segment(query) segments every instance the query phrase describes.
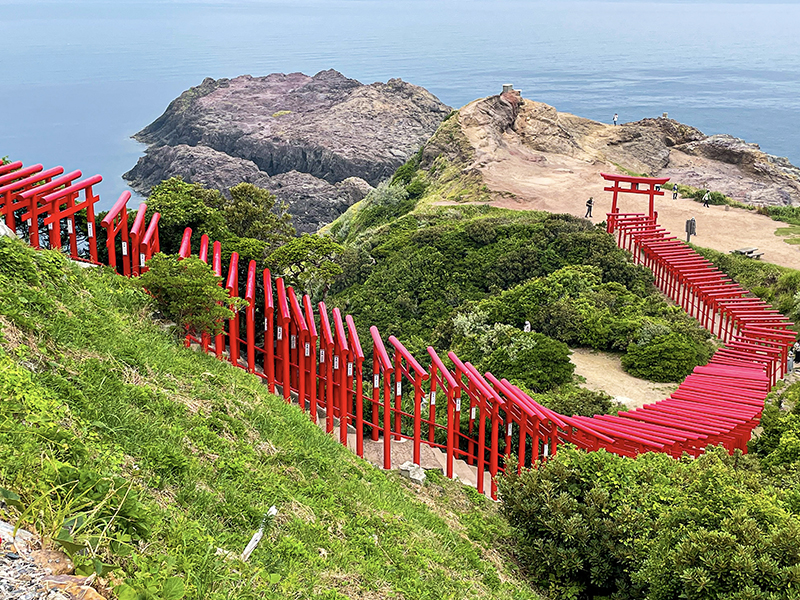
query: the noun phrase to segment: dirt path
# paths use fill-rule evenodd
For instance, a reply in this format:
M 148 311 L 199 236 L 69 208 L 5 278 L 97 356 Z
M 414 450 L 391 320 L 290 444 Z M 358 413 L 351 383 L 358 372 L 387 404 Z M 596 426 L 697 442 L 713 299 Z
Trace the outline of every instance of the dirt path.
M 591 162 L 559 154 L 538 152 L 521 143 L 516 133 L 509 131 L 498 136 L 488 135 L 485 127 L 475 125 L 462 128 L 476 151 L 474 166 L 481 171 L 487 186 L 493 191 L 506 193 L 492 202 L 493 206 L 519 210 L 541 210 L 584 217 L 586 200 L 592 195 L 595 201 L 593 222 L 602 222 L 611 208 L 611 193 L 602 191 L 605 183 L 600 172 L 618 172 L 615 167 L 599 160 Z M 762 259 L 785 267 L 800 268 L 800 246 L 786 244 L 774 231 L 788 226 L 747 210 L 721 206 L 703 208 L 701 204 L 689 199 L 672 200 L 671 193 L 655 200 L 659 223 L 676 236 L 683 236 L 686 220 L 695 217 L 698 235 L 693 240 L 697 245 L 725 252 L 744 247 L 756 247 L 764 252 Z M 620 212 L 647 212 L 647 199 L 629 195 L 620 198 Z M 676 162 L 682 170 L 703 170 L 703 160 L 677 152 Z M 472 104 L 462 109 L 462 113 L 469 114 Z
M 678 387 L 678 383 L 654 383 L 631 376 L 623 370 L 619 356 L 614 354 L 581 348 L 572 349 L 571 362 L 576 366 L 575 374 L 585 378 L 585 382 L 580 386 L 595 391 L 602 391 L 611 395 L 615 401 L 620 402 L 629 408 L 637 408 L 664 399 Z

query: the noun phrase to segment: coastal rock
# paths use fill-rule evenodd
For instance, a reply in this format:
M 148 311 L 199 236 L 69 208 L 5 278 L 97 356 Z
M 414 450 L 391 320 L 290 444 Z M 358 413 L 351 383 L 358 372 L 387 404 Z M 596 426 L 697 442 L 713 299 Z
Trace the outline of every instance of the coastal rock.
M 170 177 L 179 176 L 188 182 L 197 183 L 226 192 L 230 188 L 242 182 L 250 183 L 263 187 L 270 176 L 263 172 L 251 161 L 234 157 L 205 146 L 191 146 L 184 144 L 173 146 L 155 146 L 147 149 L 144 156 L 140 158 L 135 167 L 125 175 L 137 184 L 132 186 L 146 196 L 153 186 Z
M 319 213 L 330 214 L 330 206 L 345 206 L 345 193 L 339 190 L 334 197 L 320 196 L 333 190 L 307 179 L 299 186 L 294 175 L 284 184 L 277 182 L 265 183 L 276 176 L 292 172 L 303 173 L 334 186 L 355 176 L 373 185 L 389 177 L 431 136 L 451 110 L 423 88 L 397 79 L 365 85 L 334 70 L 327 70 L 310 77 L 302 73 L 274 74 L 263 77 L 242 76 L 232 79 L 207 79 L 172 102 L 162 116 L 134 136 L 139 141 L 149 144 L 150 148 L 133 169 L 124 175 L 138 191 L 146 192 L 164 178 L 175 175 L 223 189 L 244 180 L 280 191 L 277 196 L 292 205 L 292 199 L 281 195 L 291 191 L 304 210 L 318 198 L 328 206 Z M 314 197 L 308 196 L 312 187 L 316 190 Z
M 457 148 L 463 172 L 476 173 L 489 188 L 522 196 L 526 187 L 557 183 L 564 189 L 584 185 L 585 177 L 579 173 L 601 171 L 642 173 L 650 176 L 667 177 L 680 184 L 719 191 L 735 200 L 754 205 L 800 205 L 800 169 L 786 159 L 764 153 L 759 146 L 728 135 L 707 136 L 695 128 L 664 117 L 644 119 L 615 126 L 561 112 L 549 105 L 528 100 L 512 105 L 504 101 L 508 93 L 473 101 L 460 110 L 457 118 L 458 130 L 435 135 L 424 151 L 423 167 L 432 164 L 441 145 L 447 142 Z M 555 198 L 561 191 L 551 188 L 550 192 L 536 192 Z
M 333 221 L 348 208 L 365 197 L 373 188 L 364 180 L 354 176 L 332 185 L 324 180 L 305 173 L 291 171 L 270 178 L 263 183 L 264 187 L 273 193 L 282 201 L 287 203 L 289 211 L 293 216 L 293 224 L 299 233 L 313 233 L 324 225 Z

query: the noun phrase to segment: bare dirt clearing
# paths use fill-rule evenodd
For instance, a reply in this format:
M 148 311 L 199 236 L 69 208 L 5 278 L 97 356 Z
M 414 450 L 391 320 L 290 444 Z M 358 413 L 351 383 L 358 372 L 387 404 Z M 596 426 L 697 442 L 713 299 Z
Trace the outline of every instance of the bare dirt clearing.
M 678 383 L 656 383 L 633 377 L 624 371 L 618 355 L 582 348 L 574 348 L 570 358 L 571 362 L 576 366 L 575 373 L 587 380 L 581 386 L 594 391 L 602 391 L 611 395 L 615 401 L 619 402 L 630 408 L 637 408 L 666 398 L 678 387 Z

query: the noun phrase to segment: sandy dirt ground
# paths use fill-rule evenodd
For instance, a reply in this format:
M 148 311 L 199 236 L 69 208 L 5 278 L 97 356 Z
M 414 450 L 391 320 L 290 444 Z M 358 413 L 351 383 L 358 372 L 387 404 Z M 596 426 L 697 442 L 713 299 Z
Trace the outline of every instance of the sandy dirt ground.
M 617 172 L 617 168 L 600 161 L 589 162 L 563 155 L 535 151 L 520 143 L 518 136 L 513 132 L 504 133 L 500 139 L 487 134 L 483 127 L 464 127 L 465 133 L 476 151 L 475 167 L 481 171 L 488 187 L 495 192 L 502 192 L 491 205 L 518 210 L 541 210 L 584 217 L 586 200 L 592 195 L 595 202 L 592 221 L 596 223 L 605 220 L 612 203 L 611 193 L 603 191 L 605 183 L 600 172 Z M 693 237 L 693 243 L 723 252 L 745 247 L 755 247 L 764 252 L 762 259 L 785 267 L 800 268 L 800 247 L 787 244 L 774 231 L 787 225 L 747 210 L 721 206 L 703 208 L 702 204 L 689 199 L 672 200 L 671 192 L 656 199 L 655 207 L 661 225 L 678 237 L 684 237 L 686 220 L 695 217 L 698 236 Z M 648 197 L 621 194 L 619 208 L 621 212 L 645 213 L 648 209 Z M 676 153 L 675 161 L 683 169 L 702 169 L 706 167 L 704 159 Z M 461 110 L 469 111 L 472 104 Z
M 619 356 L 610 353 L 600 352 L 589 349 L 579 348 L 572 349 L 571 362 L 576 366 L 575 374 L 585 378 L 585 382 L 581 386 L 594 391 L 603 391 L 611 395 L 615 401 L 619 402 L 630 408 L 637 408 L 664 399 L 678 387 L 678 383 L 655 383 L 633 377 L 623 370 Z

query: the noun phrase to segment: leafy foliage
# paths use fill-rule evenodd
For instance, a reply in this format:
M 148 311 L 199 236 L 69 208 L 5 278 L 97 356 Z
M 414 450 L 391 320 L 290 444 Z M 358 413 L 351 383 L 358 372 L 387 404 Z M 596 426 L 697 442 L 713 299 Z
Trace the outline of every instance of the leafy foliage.
M 513 327 L 496 323 L 490 326 L 485 315 L 472 313 L 468 316 L 456 316 L 454 323 L 454 348 L 462 360 L 469 361 L 476 365 L 480 370 L 488 370 L 504 377 L 526 389 L 536 391 L 549 390 L 555 387 L 572 381 L 574 366 L 569 360 L 569 350 L 566 345 L 539 333 L 522 331 Z
M 252 260 L 262 261 L 267 253 L 292 238 L 295 232 L 284 204 L 278 204 L 272 194 L 251 184 L 243 183 L 230 189 L 230 199 L 226 199 L 218 190 L 206 189 L 202 185 L 184 182 L 179 176 L 164 181 L 153 188 L 147 200 L 148 219 L 156 212 L 160 212 L 159 233 L 162 252 L 170 254 L 178 253 L 185 227 L 192 227 L 195 253 L 203 234 L 221 242 L 227 256 L 234 251 L 239 254 L 244 264 Z
M 795 225 L 800 225 L 800 207 L 794 206 L 763 206 L 756 209 L 759 214 L 763 214 L 772 218 L 773 220 L 785 222 Z
M 511 346 L 499 352 L 496 363 L 510 365 L 522 355 L 502 356 L 503 352 L 521 353 L 523 342 L 534 338 L 522 335 L 525 321 L 530 321 L 533 331 L 567 344 L 623 352 L 633 343 L 650 344 L 657 335 L 675 335 L 692 347 L 698 365 L 710 356 L 709 335 L 678 308 L 667 305 L 650 284 L 650 274 L 630 262 L 625 252 L 617 248 L 612 237 L 583 220 L 564 215 L 513 212 L 481 207 L 418 209 L 360 238 L 360 244 L 348 247 L 340 258 L 344 271 L 331 288 L 334 301 L 352 313 L 358 324 L 376 324 L 384 335 L 397 335 L 413 353 L 423 353 L 429 343 L 438 348 L 469 352 L 469 345 L 458 339 L 458 314 L 488 330 L 498 323 L 516 329 L 500 328 Z M 557 368 L 551 377 L 529 374 L 528 389 L 542 391 L 561 384 L 569 375 Z M 546 346 L 554 353 L 548 368 L 568 364 L 562 345 Z M 489 346 L 470 353 L 475 363 L 489 369 Z M 488 339 L 484 330 L 478 348 Z M 509 373 L 496 371 L 507 378 Z
M 159 234 L 161 249 L 164 253 L 174 254 L 178 252 L 185 228 L 191 227 L 196 238 L 206 233 L 211 240 L 221 240 L 229 236 L 229 231 L 223 214 L 212 205 L 218 201 L 219 191 L 206 189 L 202 185 L 185 182 L 179 177 L 173 177 L 162 182 L 153 188 L 147 200 L 148 221 L 156 211 L 162 216 L 159 222 Z
M 179 325 L 184 335 L 189 334 L 197 335 L 204 333 L 215 335 L 222 332 L 224 320 L 233 318 L 235 310 L 245 307 L 246 301 L 237 297 L 231 298 L 226 290 L 221 287 L 222 278 L 216 275 L 211 266 L 194 257 L 181 260 L 176 256 L 157 253 L 148 261 L 148 271 L 141 275 L 137 281 L 155 300 L 159 309 L 167 319 L 173 321 Z
M 306 234 L 293 239 L 276 250 L 268 257 L 267 262 L 274 274 L 285 277 L 289 283 L 294 283 L 309 294 L 325 297 L 330 286 L 336 277 L 341 275 L 343 271 L 342 266 L 335 262 L 336 257 L 342 252 L 343 248 L 330 237 Z
M 790 508 L 790 496 L 764 481 L 754 460 L 738 454 L 730 457 L 722 448 L 710 448 L 698 459 L 675 460 L 663 454 L 646 454 L 631 460 L 601 451 L 588 453 L 565 447 L 549 462 L 519 475 L 512 469 L 501 479 L 499 487 L 504 511 L 515 530 L 522 555 L 535 581 L 548 587 L 554 598 L 582 599 L 603 596 L 660 600 L 687 598 L 718 598 L 722 599 L 791 597 L 800 587 L 800 521 Z
M 283 203 L 277 204 L 276 197 L 268 191 L 249 183 L 241 183 L 229 189 L 231 199 L 226 199 L 220 194 L 212 195 L 205 203 L 223 213 L 228 230 L 237 237 L 256 239 L 266 243 L 268 248 L 274 248 L 290 240 L 296 234 L 291 222 L 291 216 L 287 211 L 287 205 Z
M 699 347 L 680 335 L 672 333 L 655 337 L 646 343 L 631 343 L 622 359 L 622 365 L 631 375 L 652 381 L 663 382 L 680 381 L 690 374 L 696 365 L 705 364 L 710 357 L 710 351 Z

